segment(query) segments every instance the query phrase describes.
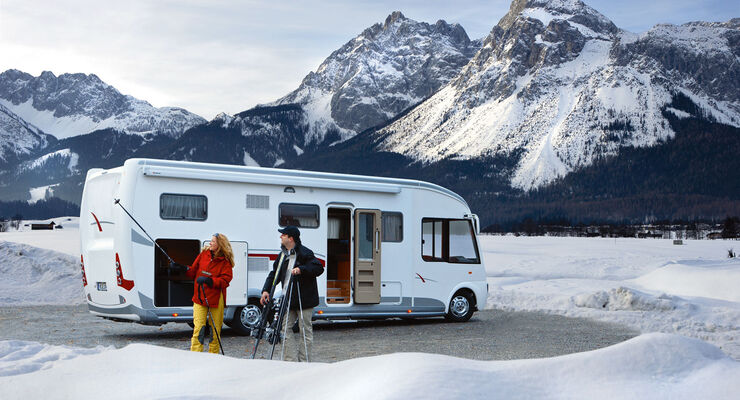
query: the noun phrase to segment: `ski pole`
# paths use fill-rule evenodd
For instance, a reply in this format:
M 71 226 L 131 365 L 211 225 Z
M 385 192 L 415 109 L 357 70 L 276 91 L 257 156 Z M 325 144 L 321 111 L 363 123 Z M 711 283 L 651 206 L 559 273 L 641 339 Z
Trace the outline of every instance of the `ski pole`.
M 199 288 L 201 292 L 206 303 L 207 311 L 207 320 L 210 316 L 210 319 L 211 325 L 217 338 L 222 355 L 225 355 L 224 352 L 223 348 L 221 343 L 220 336 L 214 322 L 213 317 L 210 311 L 210 306 L 206 295 L 203 288 L 203 284 L 199 284 Z
M 168 258 L 171 263 L 175 263 L 175 262 L 162 248 L 145 230 L 138 222 L 126 209 L 120 202 L 120 199 L 114 199 L 114 204 L 116 204 L 120 206 L 123 210 L 136 224 L 147 236 L 162 253 Z
M 301 296 L 300 291 L 300 282 L 297 282 L 297 287 L 299 307 L 300 323 L 300 329 L 303 337 L 305 354 L 306 358 L 306 362 L 310 362 L 307 346 L 307 341 L 304 327 L 305 321 L 303 317 L 303 312 Z

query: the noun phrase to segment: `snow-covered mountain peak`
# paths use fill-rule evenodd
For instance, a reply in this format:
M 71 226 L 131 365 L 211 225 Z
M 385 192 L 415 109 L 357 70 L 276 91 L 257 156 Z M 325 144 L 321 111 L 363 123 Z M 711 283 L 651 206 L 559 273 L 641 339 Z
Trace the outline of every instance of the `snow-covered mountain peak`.
M 384 22 L 383 27 L 384 31 L 388 29 L 393 25 L 399 22 L 408 21 L 409 21 L 402 13 L 401 11 L 394 11 L 388 16 Z
M 367 128 L 381 124 L 429 96 L 454 77 L 480 47 L 480 41 L 471 41 L 461 26 L 440 21 L 434 24 L 415 21 L 406 17 L 399 11 L 395 11 L 386 18 L 383 24 L 378 23 L 368 28 L 334 52 L 315 70 L 306 76 L 298 89 L 277 101 L 273 105 L 297 103 L 303 106 L 309 131 L 305 143 L 320 143 L 329 131 L 336 133 L 344 140 Z
M 547 26 L 554 20 L 560 20 L 567 21 L 578 26 L 582 32 L 588 36 L 608 35 L 616 33 L 618 29 L 609 19 L 594 9 L 579 0 L 514 0 L 511 5 L 509 12 L 502 18 L 498 25 L 502 30 L 507 30 L 516 24 L 517 20 L 521 18 L 528 18 L 541 21 L 543 25 Z
M 660 25 L 643 35 L 634 35 L 620 30 L 601 14 L 577 0 L 515 0 L 507 14 L 485 39 L 482 48 L 450 83 L 403 117 L 378 132 L 380 150 L 396 152 L 424 162 L 432 162 L 447 158 L 467 159 L 488 156 L 518 157 L 519 163 L 510 175 L 512 186 L 527 189 L 539 187 L 580 167 L 589 165 L 596 157 L 617 154 L 621 146 L 652 146 L 674 135 L 663 111 L 677 94 L 687 97 L 701 108 L 703 113 L 720 122 L 740 127 L 740 34 L 732 24 L 693 23 L 680 26 Z
M 60 138 L 84 134 L 98 129 L 113 128 L 127 133 L 140 134 L 156 133 L 177 136 L 190 127 L 205 122 L 204 119 L 181 108 L 168 107 L 156 108 L 144 101 L 122 94 L 118 90 L 104 82 L 94 74 L 64 74 L 57 76 L 50 71 L 44 71 L 38 77 L 16 70 L 9 70 L 0 74 L 0 102 L 23 119 Z

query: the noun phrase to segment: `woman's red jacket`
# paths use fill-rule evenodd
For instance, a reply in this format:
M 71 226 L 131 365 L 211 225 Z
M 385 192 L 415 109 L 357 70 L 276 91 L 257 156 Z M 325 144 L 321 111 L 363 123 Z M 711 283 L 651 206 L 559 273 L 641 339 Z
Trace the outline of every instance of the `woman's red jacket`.
M 233 265 L 225 258 L 221 256 L 214 258 L 211 251 L 207 249 L 199 254 L 193 263 L 188 269 L 187 276 L 191 278 L 195 281 L 200 276 L 210 277 L 213 281 L 213 287 L 209 287 L 206 283 L 201 286 L 208 301 L 208 305 L 213 308 L 217 308 L 219 303 L 219 294 L 223 294 L 224 305 L 226 301 L 226 290 L 233 276 Z M 195 303 L 205 306 L 207 305 L 200 290 L 200 285 L 194 282 L 194 294 L 192 300 Z

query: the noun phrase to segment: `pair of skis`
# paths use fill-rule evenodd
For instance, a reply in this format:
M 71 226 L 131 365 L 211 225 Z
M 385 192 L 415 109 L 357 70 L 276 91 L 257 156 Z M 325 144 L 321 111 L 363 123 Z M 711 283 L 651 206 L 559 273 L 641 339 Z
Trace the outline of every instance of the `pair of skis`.
M 299 320 L 295 322 L 300 324 L 300 329 L 302 333 L 306 357 L 308 362 L 308 356 L 307 341 L 303 327 L 304 323 L 302 309 L 302 304 L 300 296 L 300 283 L 295 282 L 295 275 L 291 275 L 289 281 L 280 298 L 274 299 L 274 292 L 278 282 L 274 282 L 270 290 L 268 303 L 264 306 L 260 321 L 257 327 L 253 329 L 251 335 L 255 338 L 255 342 L 251 356 L 254 360 L 258 349 L 260 341 L 264 336 L 272 346 L 269 353 L 269 360 L 273 359 L 275 349 L 278 343 L 282 342 L 281 355 L 280 359 L 283 359 L 285 348 L 285 344 L 283 332 L 283 324 L 286 314 L 290 308 L 293 284 L 296 285 L 299 304 Z

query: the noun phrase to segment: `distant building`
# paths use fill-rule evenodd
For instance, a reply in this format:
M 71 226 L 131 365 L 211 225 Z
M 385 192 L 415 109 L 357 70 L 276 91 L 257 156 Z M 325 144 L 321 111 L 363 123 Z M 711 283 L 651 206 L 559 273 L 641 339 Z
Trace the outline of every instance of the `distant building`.
M 55 225 L 57 225 L 53 221 L 47 224 L 31 224 L 31 230 L 53 230 Z

